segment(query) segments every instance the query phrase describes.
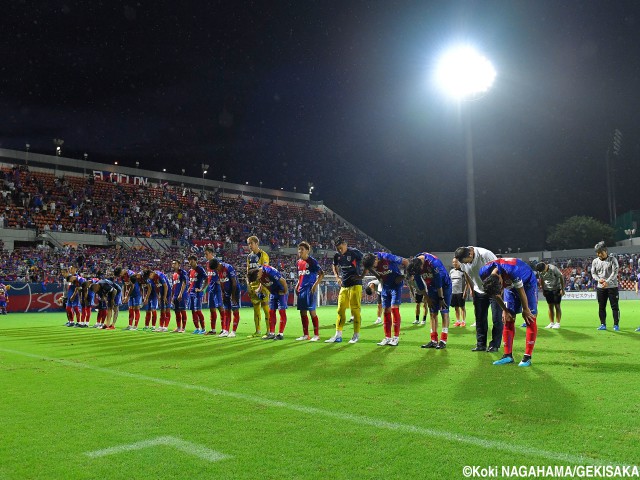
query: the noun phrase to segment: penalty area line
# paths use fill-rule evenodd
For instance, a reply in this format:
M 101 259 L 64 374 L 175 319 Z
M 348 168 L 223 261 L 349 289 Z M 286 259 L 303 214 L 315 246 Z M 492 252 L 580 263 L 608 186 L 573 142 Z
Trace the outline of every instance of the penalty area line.
M 494 440 L 413 425 L 386 421 L 360 415 L 338 412 L 273 400 L 253 395 L 234 392 L 196 385 L 192 385 L 175 381 L 84 364 L 61 359 L 8 349 L 0 348 L 0 351 L 31 358 L 49 361 L 62 365 L 168 386 L 188 390 L 201 392 L 207 395 L 231 398 L 270 407 L 285 409 L 305 414 L 326 417 L 353 423 L 361 426 L 365 425 L 380 429 L 394 431 L 470 445 L 495 451 L 496 450 L 528 457 L 537 457 L 561 463 L 567 463 L 577 465 L 587 464 L 596 465 L 626 465 L 626 463 L 593 458 L 580 455 L 545 450 L 529 446 L 525 446 Z

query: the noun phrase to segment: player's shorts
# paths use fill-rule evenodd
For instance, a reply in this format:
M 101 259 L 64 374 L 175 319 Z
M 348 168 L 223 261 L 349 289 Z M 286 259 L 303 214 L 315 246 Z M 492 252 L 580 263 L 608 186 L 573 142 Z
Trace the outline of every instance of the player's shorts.
M 215 308 L 222 308 L 223 304 L 222 293 L 220 287 L 215 288 L 209 288 L 208 293 L 208 304 L 210 309 Z
M 429 311 L 432 313 L 437 313 L 438 311 L 442 314 L 449 313 L 449 307 L 451 303 L 451 297 L 452 295 L 451 290 L 452 288 L 450 284 L 448 285 L 443 285 L 442 288 L 444 299 L 447 306 L 444 310 L 440 308 L 440 302 L 437 290 L 429 288 L 427 293 L 432 302 L 432 306 L 429 307 Z
M 460 307 L 464 308 L 465 306 L 465 300 L 462 293 L 455 293 L 457 294 L 452 294 L 451 300 L 451 304 L 450 306 L 455 308 L 456 307 L 460 308 Z
M 562 298 L 560 294 L 560 290 L 543 290 L 543 294 L 548 304 L 556 305 L 560 305 Z
M 270 310 L 287 310 L 287 299 L 288 295 L 282 294 L 274 295 L 276 294 L 270 294 L 269 299 L 269 306 Z
M 100 300 L 98 303 L 98 310 L 107 310 L 108 306 L 107 301 L 105 300 Z
M 504 301 L 508 310 L 515 314 L 522 312 L 522 307 L 519 295 L 513 288 L 504 289 Z M 529 286 L 525 285 L 524 290 L 529 308 L 534 315 L 537 315 L 537 285 L 534 284 Z
M 170 300 L 169 298 L 165 301 L 163 296 L 160 296 L 158 299 L 158 309 L 161 310 L 166 310 L 171 308 Z
M 0 308 L 3 308 L 7 306 L 7 301 L 5 300 L 0 300 Z
M 390 308 L 393 306 L 397 306 L 401 304 L 402 289 L 403 285 L 401 282 L 399 285 L 387 286 L 389 285 L 384 284 L 380 295 L 381 299 L 381 303 L 383 308 Z
M 148 302 L 145 309 L 147 311 L 153 311 L 158 309 L 159 301 L 158 303 L 158 298 L 149 298 Z
M 95 292 L 94 292 L 91 290 L 90 289 L 87 293 L 86 301 L 84 301 L 84 305 L 83 306 L 87 308 L 91 308 L 93 305 L 95 297 Z
M 113 305 L 114 307 L 118 307 L 121 305 L 122 301 L 122 294 L 121 292 L 117 292 L 114 298 Z
M 140 307 L 142 304 L 142 296 L 132 296 L 134 297 L 130 297 L 128 301 L 128 306 L 131 307 Z
M 186 310 L 186 302 L 185 297 L 183 294 L 181 301 L 180 299 L 179 301 L 177 296 L 172 299 L 172 305 L 175 310 Z
M 189 294 L 187 308 L 193 311 L 198 311 L 202 310 L 202 306 L 204 294 L 203 292 L 197 292 Z
M 424 296 L 425 295 L 416 293 L 414 297 L 415 299 L 415 303 L 419 304 L 423 302 L 424 298 Z
M 317 292 L 311 292 L 311 288 L 307 288 L 297 292 L 297 310 L 307 310 L 311 311 L 316 310 L 317 300 Z
M 223 309 L 228 310 L 239 310 L 239 307 L 238 302 L 233 300 L 231 295 L 227 295 L 225 293 L 222 297 L 222 303 Z
M 81 298 L 80 294 L 78 294 L 72 299 L 68 299 L 67 302 L 67 306 L 70 307 L 80 307 L 81 305 Z

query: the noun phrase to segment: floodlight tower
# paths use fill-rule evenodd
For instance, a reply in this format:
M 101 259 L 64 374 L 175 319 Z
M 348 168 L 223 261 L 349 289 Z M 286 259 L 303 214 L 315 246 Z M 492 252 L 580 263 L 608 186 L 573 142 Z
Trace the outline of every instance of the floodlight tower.
M 209 166 L 210 165 L 202 163 L 201 165 L 202 173 L 202 177 L 203 181 L 202 186 L 202 191 L 204 194 L 204 188 L 205 190 L 204 184 L 205 176 L 208 172 Z
M 479 98 L 491 88 L 496 76 L 496 72 L 491 62 L 472 47 L 467 45 L 463 45 L 448 50 L 441 56 L 437 64 L 435 81 L 439 87 L 447 96 L 451 97 L 462 105 L 466 101 L 474 100 Z M 465 128 L 465 140 L 467 173 L 466 177 L 467 183 L 467 203 L 468 237 L 469 245 L 477 245 L 476 213 L 474 175 L 473 148 L 470 111 L 463 113 Z

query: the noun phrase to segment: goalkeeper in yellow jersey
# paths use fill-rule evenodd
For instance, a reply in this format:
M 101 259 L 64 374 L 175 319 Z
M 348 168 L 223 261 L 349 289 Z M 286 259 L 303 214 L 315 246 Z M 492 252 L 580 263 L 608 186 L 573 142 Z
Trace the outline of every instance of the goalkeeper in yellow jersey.
M 261 337 L 261 327 L 260 329 L 261 315 L 260 313 L 261 307 L 265 314 L 265 322 L 267 322 L 269 317 L 269 312 L 268 297 L 261 293 L 256 292 L 260 284 L 259 280 L 251 283 L 247 279 L 247 289 L 253 307 L 254 313 L 255 333 L 249 336 L 250 338 L 255 337 Z M 247 275 L 250 269 L 258 268 L 265 265 L 269 265 L 269 255 L 259 247 L 259 240 L 257 236 L 251 236 L 246 240 L 251 252 L 247 255 Z

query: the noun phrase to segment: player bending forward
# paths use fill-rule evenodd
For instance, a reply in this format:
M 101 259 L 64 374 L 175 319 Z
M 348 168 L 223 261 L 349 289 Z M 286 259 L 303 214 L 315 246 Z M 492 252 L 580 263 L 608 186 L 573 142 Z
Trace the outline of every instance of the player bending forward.
M 486 264 L 479 270 L 480 277 L 483 281 L 483 288 L 486 294 L 495 298 L 503 313 L 504 328 L 503 332 L 504 354 L 501 359 L 492 363 L 496 365 L 502 365 L 514 362 L 512 351 L 515 329 L 515 318 L 517 313 L 521 313 L 527 326 L 525 352 L 522 360 L 519 364 L 520 367 L 531 367 L 531 359 L 537 335 L 537 325 L 536 321 L 537 309 L 537 279 L 532 269 L 523 260 L 512 258 L 500 258 Z M 504 298 L 501 296 L 504 290 Z

